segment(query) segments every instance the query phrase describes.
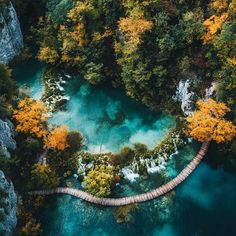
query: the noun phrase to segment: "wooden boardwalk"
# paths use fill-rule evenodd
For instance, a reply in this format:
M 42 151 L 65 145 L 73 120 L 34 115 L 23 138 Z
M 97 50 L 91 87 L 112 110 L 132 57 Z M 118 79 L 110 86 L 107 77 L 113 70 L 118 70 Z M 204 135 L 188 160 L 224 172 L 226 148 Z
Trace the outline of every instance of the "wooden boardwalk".
M 120 206 L 148 201 L 156 198 L 167 193 L 172 190 L 180 184 L 189 176 L 202 160 L 208 150 L 209 142 L 204 142 L 201 147 L 198 153 L 188 165 L 173 179 L 167 183 L 149 192 L 132 196 L 120 198 L 102 198 L 96 197 L 88 193 L 81 190 L 71 188 L 63 187 L 59 187 L 54 189 L 33 191 L 28 194 L 32 195 L 41 195 L 64 194 L 68 194 L 84 200 L 88 202 L 100 205 L 107 206 Z

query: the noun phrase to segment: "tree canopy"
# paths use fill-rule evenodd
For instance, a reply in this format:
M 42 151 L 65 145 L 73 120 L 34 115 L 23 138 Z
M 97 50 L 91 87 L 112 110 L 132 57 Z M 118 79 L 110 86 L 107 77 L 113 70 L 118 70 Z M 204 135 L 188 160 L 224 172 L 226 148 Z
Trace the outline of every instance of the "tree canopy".
M 47 148 L 62 151 L 68 147 L 69 147 L 69 145 L 67 141 L 68 134 L 68 130 L 67 126 L 63 125 L 61 125 L 51 130 L 44 139 L 44 148 Z
M 230 121 L 224 119 L 224 115 L 231 110 L 223 103 L 217 102 L 210 98 L 208 101 L 199 100 L 197 103 L 199 109 L 191 116 L 187 117 L 188 126 L 187 124 L 188 134 L 189 132 L 190 136 L 197 140 L 202 142 L 207 141 L 215 141 L 218 143 L 230 141 L 236 136 L 236 126 Z
M 92 170 L 88 172 L 84 179 L 85 189 L 90 193 L 98 197 L 103 197 L 108 196 L 111 192 L 111 186 L 114 181 L 113 170 L 113 168 L 112 167 L 108 167 L 104 165 L 98 165 Z
M 20 101 L 17 108 L 13 112 L 13 118 L 15 118 L 17 122 L 16 131 L 25 133 L 29 133 L 33 134 L 37 137 L 42 138 L 40 137 L 45 137 L 47 133 L 46 127 L 47 111 L 46 107 L 44 103 L 40 101 L 34 101 L 34 100 L 30 98 L 26 98 L 22 100 L 20 100 Z

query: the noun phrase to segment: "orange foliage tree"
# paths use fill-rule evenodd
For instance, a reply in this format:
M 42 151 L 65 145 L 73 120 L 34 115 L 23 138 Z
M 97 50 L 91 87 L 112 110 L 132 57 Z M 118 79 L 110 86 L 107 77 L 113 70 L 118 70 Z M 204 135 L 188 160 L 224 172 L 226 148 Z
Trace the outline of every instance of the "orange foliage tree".
M 212 0 L 209 5 L 210 7 L 216 14 L 215 14 L 211 16 L 203 22 L 203 26 L 205 27 L 206 31 L 202 37 L 203 43 L 205 44 L 209 42 L 214 38 L 218 31 L 220 31 L 224 22 L 235 12 L 235 3 L 233 3 L 233 2 L 229 4 L 229 1 L 225 0 Z
M 46 129 L 47 110 L 46 107 L 43 102 L 39 101 L 36 101 L 30 98 L 27 98 L 20 101 L 16 110 L 13 111 L 13 116 L 17 121 L 16 131 L 26 133 L 30 133 L 36 135 L 37 138 L 45 137 L 47 132 Z
M 63 125 L 59 126 L 50 131 L 48 135 L 44 138 L 44 148 L 47 148 L 61 151 L 68 147 L 69 147 L 69 145 L 67 141 L 68 134 L 68 130 L 67 126 Z
M 223 13 L 222 15 L 218 16 L 214 15 L 210 17 L 211 18 L 205 20 L 203 24 L 205 26 L 206 30 L 206 32 L 202 37 L 203 42 L 206 43 L 214 38 L 215 35 L 219 29 L 221 29 L 223 23 L 227 20 L 228 16 L 228 13 Z
M 236 126 L 231 122 L 224 119 L 224 115 L 231 110 L 223 103 L 217 102 L 212 99 L 207 100 L 209 101 L 200 100 L 196 101 L 199 108 L 192 116 L 187 117 L 187 131 L 190 136 L 197 140 L 202 142 L 207 141 L 215 141 L 219 143 L 232 140 L 236 135 Z
M 39 51 L 38 58 L 39 60 L 54 64 L 59 60 L 59 55 L 56 50 L 53 49 L 49 47 L 41 47 Z
M 130 16 L 123 18 L 120 19 L 118 23 L 119 30 L 122 34 L 124 38 L 124 40 L 127 44 L 131 51 L 136 49 L 136 48 L 141 42 L 141 38 L 142 34 L 146 32 L 146 31 L 150 31 L 153 25 L 153 23 L 145 18 L 143 13 L 137 12 L 132 12 L 130 15 Z

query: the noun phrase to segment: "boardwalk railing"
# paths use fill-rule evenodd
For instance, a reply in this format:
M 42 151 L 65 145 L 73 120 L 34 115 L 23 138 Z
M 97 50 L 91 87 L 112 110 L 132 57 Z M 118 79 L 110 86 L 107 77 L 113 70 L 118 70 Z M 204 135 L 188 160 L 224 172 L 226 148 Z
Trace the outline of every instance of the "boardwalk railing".
M 71 195 L 84 200 L 88 202 L 100 205 L 109 206 L 120 206 L 148 201 L 156 198 L 167 193 L 172 190 L 180 184 L 189 176 L 202 160 L 208 150 L 209 142 L 204 142 L 201 147 L 198 153 L 186 167 L 173 179 L 167 183 L 149 192 L 133 196 L 118 198 L 102 198 L 96 197 L 88 193 L 81 190 L 71 188 L 63 187 L 59 187 L 54 189 L 46 190 L 41 190 L 29 192 L 30 195 L 43 195 L 62 194 L 66 194 Z

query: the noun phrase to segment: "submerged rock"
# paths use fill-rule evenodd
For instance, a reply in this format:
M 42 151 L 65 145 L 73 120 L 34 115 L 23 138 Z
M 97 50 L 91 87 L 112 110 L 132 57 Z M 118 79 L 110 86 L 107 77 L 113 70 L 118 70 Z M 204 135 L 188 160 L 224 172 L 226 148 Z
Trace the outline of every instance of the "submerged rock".
M 0 169 L 0 235 L 7 236 L 12 235 L 12 233 L 17 223 L 16 210 L 17 212 L 17 198 L 16 193 L 15 193 L 13 184 L 11 182 L 7 180 L 3 172 Z
M 1 9 L 0 10 L 0 64 L 6 64 L 12 59 L 19 54 L 21 50 L 23 47 L 23 37 L 21 32 L 20 25 L 16 12 L 11 2 L 9 2 L 9 4 Z
M 42 79 L 42 80 L 44 87 L 44 92 L 42 98 L 42 99 L 46 105 L 50 113 L 51 112 L 55 112 L 57 109 L 62 108 L 66 105 L 70 98 L 70 97 L 65 95 L 64 88 L 66 82 L 64 79 L 64 75 L 59 71 L 54 70 L 56 69 L 46 69 L 43 74 Z
M 0 149 L 2 149 L 3 153 L 6 158 L 9 158 L 10 156 L 10 152 L 9 154 L 8 149 L 16 150 L 16 141 L 13 139 L 14 135 L 14 125 L 8 120 L 2 121 L 4 120 L 0 120 Z

